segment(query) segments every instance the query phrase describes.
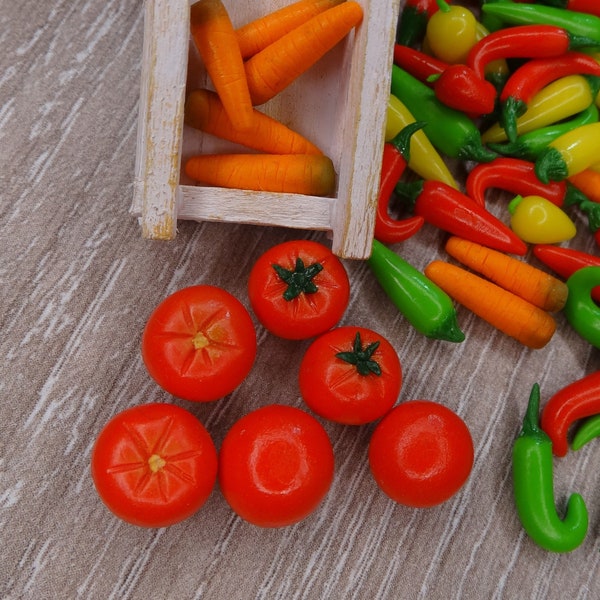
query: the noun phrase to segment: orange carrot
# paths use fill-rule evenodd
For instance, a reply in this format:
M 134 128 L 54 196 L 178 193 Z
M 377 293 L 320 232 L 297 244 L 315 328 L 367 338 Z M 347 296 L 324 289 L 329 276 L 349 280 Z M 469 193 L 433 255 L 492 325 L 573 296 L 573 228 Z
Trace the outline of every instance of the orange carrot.
M 600 171 L 593 168 L 588 168 L 576 174 L 569 176 L 568 180 L 591 200 L 596 202 L 600 202 Z
M 321 150 L 301 135 L 276 120 L 253 108 L 253 117 L 252 122 L 248 128 L 243 130 L 238 129 L 233 126 L 217 94 L 209 90 L 199 89 L 190 93 L 186 101 L 185 110 L 185 124 L 217 137 L 263 152 L 275 154 L 322 154 Z
M 565 305 L 568 294 L 568 287 L 564 282 L 545 272 L 523 261 L 498 251 L 452 235 L 446 243 L 446 252 L 464 265 L 477 272 L 501 287 L 519 296 L 546 311 L 552 312 L 561 310 Z
M 247 80 L 253 104 L 257 105 L 265 103 L 284 89 L 313 65 L 346 36 L 362 19 L 363 13 L 361 5 L 354 1 L 348 0 L 313 17 L 303 24 L 286 34 L 246 61 L 245 66 Z
M 436 259 L 423 270 L 427 276 L 451 297 L 494 327 L 530 348 L 537 349 L 544 347 L 550 340 L 556 330 L 556 322 L 550 314 L 513 293 L 473 273 L 452 264 Z
M 287 33 L 321 12 L 339 4 L 346 0 L 300 0 L 278 10 L 271 12 L 248 23 L 236 30 L 239 45 L 242 56 L 245 60 L 260 51 Z
M 185 165 L 185 172 L 191 178 L 202 183 L 221 187 L 284 193 L 295 193 L 319 196 L 331 195 L 335 188 L 335 171 L 331 159 L 323 155 L 305 154 L 208 154 L 190 157 Z
M 221 0 L 200 0 L 191 5 L 190 16 L 192 37 L 214 86 L 233 125 L 241 129 L 249 127 L 252 122 L 252 105 L 245 73 L 244 65 L 239 48 L 237 37 L 228 13 Z

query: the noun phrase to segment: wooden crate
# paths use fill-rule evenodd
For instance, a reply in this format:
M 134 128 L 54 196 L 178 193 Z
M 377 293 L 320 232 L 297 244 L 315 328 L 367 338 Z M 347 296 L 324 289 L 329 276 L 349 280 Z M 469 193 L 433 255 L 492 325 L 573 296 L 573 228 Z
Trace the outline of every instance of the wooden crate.
M 342 258 L 367 259 L 371 250 L 393 55 L 393 46 L 400 0 L 360 0 L 365 18 L 356 30 L 281 94 L 258 108 L 293 128 L 318 145 L 333 161 L 337 175 L 337 189 L 334 197 L 317 197 L 298 194 L 280 194 L 200 186 L 186 180 L 181 164 L 194 153 L 249 150 L 188 128 L 183 122 L 185 95 L 198 87 L 212 87 L 192 42 L 190 32 L 190 0 L 145 0 L 143 56 L 134 191 L 131 213 L 140 219 L 143 238 L 168 240 L 175 238 L 178 219 L 230 222 L 330 231 L 333 251 Z M 293 0 L 226 0 L 225 4 L 236 27 L 287 4 Z

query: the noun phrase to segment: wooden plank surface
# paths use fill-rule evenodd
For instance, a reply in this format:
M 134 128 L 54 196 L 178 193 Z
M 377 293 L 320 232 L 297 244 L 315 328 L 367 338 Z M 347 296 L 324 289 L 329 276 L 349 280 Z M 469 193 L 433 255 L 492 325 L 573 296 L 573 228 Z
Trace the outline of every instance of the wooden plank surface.
M 88 470 L 93 439 L 109 418 L 126 407 L 152 401 L 174 402 L 191 410 L 207 426 L 218 447 L 231 424 L 248 411 L 273 401 L 303 407 L 295 376 L 307 342 L 283 342 L 257 326 L 259 353 L 251 375 L 234 393 L 210 405 L 192 405 L 161 392 L 146 373 L 139 351 L 141 332 L 151 311 L 168 294 L 189 284 L 208 283 L 224 287 L 248 306 L 246 283 L 249 269 L 262 252 L 282 241 L 304 236 L 330 245 L 327 233 L 218 222 L 181 222 L 175 241 L 144 241 L 129 208 L 133 193 L 143 26 L 142 0 L 69 1 L 62 0 L 3 2 L 0 8 L 0 492 L 0 597 L 9 600 L 99 599 L 326 599 L 401 598 L 420 599 L 593 600 L 600 596 L 600 446 L 595 443 L 554 463 L 557 504 L 561 511 L 570 492 L 581 492 L 590 511 L 590 531 L 582 547 L 568 555 L 552 555 L 536 547 L 523 533 L 513 507 L 509 455 L 534 381 L 540 382 L 543 401 L 567 383 L 600 367 L 600 356 L 557 315 L 558 333 L 544 350 L 528 351 L 460 308 L 457 314 L 467 339 L 459 345 L 429 340 L 415 333 L 382 292 L 363 261 L 345 261 L 351 282 L 351 299 L 342 324 L 360 324 L 387 335 L 402 359 L 404 382 L 399 401 L 423 397 L 441 402 L 460 413 L 472 431 L 476 455 L 473 471 L 464 489 L 448 503 L 429 510 L 404 509 L 386 498 L 375 486 L 365 462 L 372 426 L 346 427 L 324 423 L 336 451 L 336 474 L 330 493 L 316 512 L 300 524 L 281 530 L 261 530 L 240 520 L 230 511 L 217 487 L 198 515 L 167 530 L 143 530 L 117 521 L 98 500 Z M 419 268 L 443 254 L 444 235 L 426 226 L 416 237 L 394 248 Z M 573 246 L 595 253 L 599 252 L 576 214 L 580 231 Z M 505 198 L 489 204 L 505 219 Z

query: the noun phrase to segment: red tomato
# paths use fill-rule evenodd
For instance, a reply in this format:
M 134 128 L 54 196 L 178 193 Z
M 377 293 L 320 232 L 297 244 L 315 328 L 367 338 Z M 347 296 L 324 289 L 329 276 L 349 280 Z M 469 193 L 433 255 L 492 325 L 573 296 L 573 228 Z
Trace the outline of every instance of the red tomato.
M 320 336 L 309 347 L 300 363 L 299 378 L 300 390 L 305 403 L 321 417 L 344 424 L 355 425 L 362 424 L 378 419 L 390 410 L 398 398 L 402 381 L 401 363 L 395 350 L 387 340 L 375 332 L 366 328 L 346 326 L 334 329 Z
M 179 290 L 162 301 L 148 319 L 142 338 L 142 357 L 150 375 L 164 389 L 175 396 L 192 401 L 211 401 L 223 397 L 235 389 L 247 376 L 255 360 L 257 349 L 256 334 L 253 322 L 246 308 L 233 296 L 222 288 L 206 285 L 198 285 Z
M 92 452 L 91 467 L 94 484 L 101 499 L 115 515 L 132 524 L 147 527 L 164 527 L 180 522 L 197 512 L 209 497 L 216 482 L 218 462 L 216 449 L 208 432 L 196 417 L 182 408 L 166 403 L 153 403 L 129 408 L 113 417 L 100 432 Z
M 298 240 L 283 243 L 273 247 L 261 256 L 251 270 L 248 285 L 249 298 L 252 308 L 261 324 L 273 334 L 286 339 L 305 339 L 321 334 L 336 325 L 343 316 L 349 301 L 349 280 L 342 261 L 323 245 L 309 240 Z
M 290 525 L 303 519 L 313 512 L 329 490 L 334 474 L 334 460 L 333 449 L 326 431 L 316 419 L 302 410 L 289 406 L 276 404 L 262 407 L 244 416 L 233 425 L 224 438 L 219 455 L 219 483 L 226 501 L 237 514 L 250 523 L 263 527 L 280 527 Z
M 396 502 L 412 507 L 428 507 L 442 503 L 454 495 L 466 481 L 472 469 L 474 452 L 471 434 L 463 420 L 447 407 L 435 402 L 424 400 L 415 400 L 402 403 L 390 411 L 375 428 L 369 445 L 369 462 L 372 474 L 379 487 Z

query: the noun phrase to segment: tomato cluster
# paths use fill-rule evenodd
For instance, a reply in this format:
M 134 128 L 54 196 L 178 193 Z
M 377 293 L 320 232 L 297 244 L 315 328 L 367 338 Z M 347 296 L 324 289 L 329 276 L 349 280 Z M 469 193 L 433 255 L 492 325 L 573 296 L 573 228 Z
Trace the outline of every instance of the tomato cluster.
M 369 464 L 375 481 L 386 494 L 399 503 L 417 507 L 439 504 L 457 492 L 468 476 L 473 462 L 473 446 L 467 426 L 455 413 L 437 403 L 421 401 L 405 402 L 394 408 L 402 386 L 402 364 L 388 339 L 365 327 L 338 326 L 349 302 L 349 280 L 343 264 L 327 247 L 309 240 L 285 242 L 270 249 L 256 262 L 249 275 L 248 290 L 250 305 L 259 322 L 272 334 L 289 339 L 313 339 L 301 362 L 298 377 L 299 391 L 307 407 L 320 418 L 346 425 L 361 425 L 382 419 L 375 427 L 369 451 Z M 100 432 L 92 453 L 92 476 L 100 498 L 115 515 L 130 523 L 153 528 L 174 524 L 193 515 L 208 499 L 216 483 L 233 511 L 250 523 L 264 527 L 279 527 L 294 524 L 313 512 L 326 495 L 334 479 L 334 450 L 324 426 L 310 412 L 281 404 L 269 404 L 246 414 L 229 429 L 218 452 L 208 431 L 191 412 L 166 402 L 132 407 L 116 415 Z M 255 361 L 257 350 L 256 330 L 249 312 L 238 299 L 219 287 L 198 284 L 179 290 L 162 301 L 151 314 L 142 335 L 141 353 L 149 374 L 169 394 L 193 402 L 212 402 L 232 392 L 245 380 Z

